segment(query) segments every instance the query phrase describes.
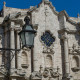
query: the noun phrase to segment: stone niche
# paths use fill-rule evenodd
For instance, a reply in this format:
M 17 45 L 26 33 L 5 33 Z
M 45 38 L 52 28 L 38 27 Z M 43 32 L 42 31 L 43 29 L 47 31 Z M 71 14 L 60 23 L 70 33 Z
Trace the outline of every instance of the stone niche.
M 24 50 L 22 53 L 22 65 L 21 63 L 22 68 L 28 68 L 29 64 L 28 63 L 28 56 L 26 52 Z
M 79 59 L 80 55 L 80 47 L 76 45 L 73 44 L 72 48 L 69 48 L 69 54 L 71 66 L 71 70 L 74 72 L 76 72 L 80 71 L 80 63 L 79 65 L 80 61 L 80 57 Z

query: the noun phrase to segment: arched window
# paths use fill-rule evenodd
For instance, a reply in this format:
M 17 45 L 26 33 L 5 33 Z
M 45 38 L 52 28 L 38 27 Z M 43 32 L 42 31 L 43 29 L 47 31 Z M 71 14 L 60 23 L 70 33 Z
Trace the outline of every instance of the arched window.
M 51 55 L 47 55 L 46 58 L 46 67 L 52 67 L 53 66 L 52 57 Z
M 79 60 L 78 56 L 73 56 L 72 63 L 72 67 L 79 67 Z

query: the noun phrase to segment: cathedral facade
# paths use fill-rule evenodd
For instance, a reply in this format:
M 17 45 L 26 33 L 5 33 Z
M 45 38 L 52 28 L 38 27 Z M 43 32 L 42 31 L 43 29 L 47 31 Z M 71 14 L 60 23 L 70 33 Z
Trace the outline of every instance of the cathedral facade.
M 0 80 L 80 80 L 80 39 L 80 18 L 69 17 L 65 10 L 58 12 L 55 9 L 55 8 L 49 0 L 42 0 L 40 4 L 37 6 L 32 6 L 28 9 L 21 9 L 6 7 L 6 3 L 4 1 L 4 5 L 3 8 L 0 12 Z M 33 49 L 31 49 L 27 47 L 22 48 L 22 43 L 18 34 L 22 29 L 25 23 L 24 19 L 26 18 L 27 16 L 30 20 L 30 23 L 33 27 L 36 32 L 34 40 L 34 45 Z M 14 50 L 8 50 L 10 49 L 16 49 Z M 20 49 L 19 50 L 19 51 L 16 50 Z

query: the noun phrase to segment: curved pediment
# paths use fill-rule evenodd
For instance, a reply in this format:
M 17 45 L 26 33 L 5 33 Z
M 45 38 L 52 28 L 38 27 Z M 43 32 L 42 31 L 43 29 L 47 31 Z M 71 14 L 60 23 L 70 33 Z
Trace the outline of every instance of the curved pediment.
M 56 15 L 58 15 L 59 12 L 56 11 L 55 8 L 50 1 L 44 1 L 46 2 L 42 1 L 38 6 L 39 7 L 36 6 L 29 10 L 28 12 L 30 13 L 34 11 L 38 11 L 39 9 L 42 5 L 42 4 L 46 5 L 45 4 L 49 6 Z

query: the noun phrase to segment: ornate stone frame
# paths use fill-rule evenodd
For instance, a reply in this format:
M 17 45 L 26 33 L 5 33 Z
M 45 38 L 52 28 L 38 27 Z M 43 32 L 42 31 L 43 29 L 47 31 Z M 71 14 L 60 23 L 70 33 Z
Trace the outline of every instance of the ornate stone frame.
M 52 34 L 50 30 L 46 30 L 46 31 L 42 33 L 41 34 L 39 37 L 39 39 L 42 44 L 45 48 L 52 49 L 53 48 L 56 41 L 56 38 L 53 34 L 53 32 Z M 49 32 L 52 36 L 53 37 L 55 38 L 55 42 L 53 42 L 53 43 L 50 47 L 46 46 L 42 40 L 41 41 L 41 36 L 46 32 Z

